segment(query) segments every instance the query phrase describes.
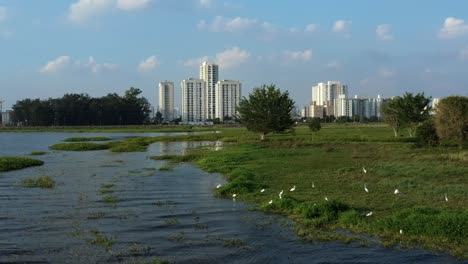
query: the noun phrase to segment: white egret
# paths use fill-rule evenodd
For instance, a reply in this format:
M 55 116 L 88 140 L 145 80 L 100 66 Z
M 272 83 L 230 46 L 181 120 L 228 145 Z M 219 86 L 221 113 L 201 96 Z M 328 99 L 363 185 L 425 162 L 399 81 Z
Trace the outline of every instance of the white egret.
M 292 186 L 294 187 L 290 189 L 291 192 L 295 191 L 296 187 L 297 186 Z
M 402 236 L 403 233 L 403 230 L 401 228 L 399 232 Z
M 398 189 L 395 189 L 394 192 L 395 196 L 396 195 L 400 193 Z
M 314 182 L 312 182 L 312 188 L 315 188 Z
M 424 110 L 427 110 L 428 106 L 426 105 L 424 108 Z
M 223 185 L 219 184 L 215 187 L 218 189 Z
M 329 201 L 327 197 L 323 198 L 327 201 Z
M 372 211 L 366 214 L 367 218 L 368 217 L 372 215 L 374 213 Z
M 271 200 L 270 199 L 269 204 L 272 204 L 273 202 L 273 200 Z
M 448 198 L 446 193 L 445 196 L 445 201 L 448 202 Z
M 235 198 L 236 196 L 236 194 L 232 194 L 232 197 Z
M 365 192 L 369 193 L 369 191 L 367 187 L 366 188 L 366 184 L 364 184 L 364 188 Z
M 281 192 L 279 194 L 279 199 L 282 199 L 283 190 L 281 190 Z
M 261 189 L 260 193 L 261 192 L 262 194 L 265 190 L 266 189 Z
M 364 173 L 367 173 L 367 171 L 363 166 L 362 168 Z

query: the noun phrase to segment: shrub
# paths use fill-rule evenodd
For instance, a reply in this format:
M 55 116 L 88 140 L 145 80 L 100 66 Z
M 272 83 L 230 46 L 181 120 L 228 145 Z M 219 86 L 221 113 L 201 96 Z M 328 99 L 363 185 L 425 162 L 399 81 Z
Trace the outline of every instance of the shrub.
M 0 157 L 0 172 L 4 172 L 8 171 L 21 169 L 33 166 L 39 166 L 43 165 L 44 162 L 39 160 L 23 157 Z
M 308 120 L 307 124 L 310 130 L 314 132 L 318 131 L 322 128 L 321 127 L 320 119 L 316 118 L 312 118 Z
M 420 146 L 435 146 L 439 144 L 439 138 L 437 134 L 436 128 L 431 120 L 428 120 L 421 124 L 416 130 L 416 144 Z
M 440 101 L 436 107 L 436 113 L 434 117 L 438 136 L 442 140 L 452 140 L 457 141 L 461 148 L 468 139 L 468 97 L 458 96 L 453 96 L 444 98 Z

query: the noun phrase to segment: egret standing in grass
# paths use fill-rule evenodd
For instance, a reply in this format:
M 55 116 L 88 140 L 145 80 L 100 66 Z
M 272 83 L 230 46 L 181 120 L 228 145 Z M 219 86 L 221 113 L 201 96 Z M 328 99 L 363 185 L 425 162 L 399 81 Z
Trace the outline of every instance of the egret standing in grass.
M 365 173 L 366 175 L 367 171 L 363 166 L 362 168 L 364 173 Z
M 315 188 L 314 182 L 312 182 L 312 188 Z
M 398 189 L 395 189 L 394 192 L 395 196 L 396 195 L 400 193 Z
M 448 198 L 446 193 L 445 196 L 445 201 L 448 202 Z
M 273 200 L 270 200 L 269 202 L 270 206 L 273 202 Z
M 367 217 L 371 216 L 373 213 L 371 210 L 370 212 L 366 214 Z
M 279 194 L 279 199 L 282 199 L 283 190 L 281 190 L 281 192 Z
M 366 184 L 364 184 L 364 188 L 365 192 L 369 193 L 369 191 L 367 187 L 366 188 Z
M 216 189 L 218 189 L 223 185 L 220 184 L 219 183 L 216 187 Z
M 327 197 L 323 198 L 327 201 L 329 201 Z
M 236 199 L 235 199 L 237 195 L 236 194 L 232 194 L 233 201 L 236 201 Z
M 292 186 L 294 187 L 290 189 L 291 192 L 295 191 L 296 187 L 297 186 Z
M 260 193 L 261 192 L 262 194 L 265 190 L 266 189 L 261 189 Z
M 399 232 L 402 236 L 403 233 L 403 230 L 401 228 Z

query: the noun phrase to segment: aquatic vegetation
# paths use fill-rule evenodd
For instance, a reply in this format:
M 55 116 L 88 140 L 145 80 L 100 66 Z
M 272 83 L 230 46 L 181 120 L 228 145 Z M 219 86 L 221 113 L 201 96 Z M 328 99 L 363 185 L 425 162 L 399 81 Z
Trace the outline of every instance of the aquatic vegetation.
M 28 158 L 26 157 L 0 157 L 0 172 L 4 172 L 8 171 L 17 170 L 29 167 L 36 166 L 40 166 L 44 164 L 44 162 L 40 160 Z
M 69 142 L 81 142 L 98 141 L 108 141 L 112 139 L 108 137 L 71 137 L 66 139 L 65 139 L 62 141 Z
M 106 144 L 96 143 L 60 143 L 50 146 L 49 148 L 53 150 L 74 151 L 87 151 L 102 150 L 107 149 L 110 147 Z
M 107 189 L 111 188 L 115 186 L 114 184 L 101 184 L 100 187 L 102 189 Z
M 119 200 L 117 196 L 110 195 L 106 195 L 102 197 L 102 201 L 107 204 L 110 204 L 115 206 L 118 202 Z
M 164 224 L 167 225 L 175 225 L 179 224 L 179 223 L 178 219 L 174 218 L 175 219 L 168 219 L 164 221 Z
M 243 240 L 236 238 L 230 238 L 228 239 L 224 239 L 224 247 L 231 248 L 242 248 L 247 247 L 247 242 L 246 244 Z
M 101 246 L 107 248 L 111 247 L 115 242 L 115 240 L 114 239 L 103 234 L 98 230 L 94 229 L 89 232 L 93 235 L 93 238 L 90 238 L 86 239 L 87 242 L 93 245 Z
M 54 187 L 55 186 L 55 182 L 51 177 L 47 176 L 41 176 L 43 177 L 33 178 L 25 178 L 21 180 L 21 184 L 23 187 L 30 188 L 47 188 L 49 189 Z
M 47 152 L 41 151 L 34 151 L 32 152 L 28 155 L 35 156 L 39 156 L 47 154 Z
M 169 166 L 162 166 L 157 169 L 160 171 L 171 171 L 173 168 Z

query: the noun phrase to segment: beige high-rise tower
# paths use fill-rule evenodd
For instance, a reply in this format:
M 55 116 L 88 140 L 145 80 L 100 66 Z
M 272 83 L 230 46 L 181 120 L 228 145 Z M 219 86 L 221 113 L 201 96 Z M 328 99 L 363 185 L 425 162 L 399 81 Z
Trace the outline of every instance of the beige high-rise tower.
M 189 78 L 189 79 L 182 80 L 181 84 L 182 92 L 182 122 L 204 122 L 206 114 L 205 113 L 206 109 L 205 100 L 206 99 L 205 92 L 205 81 L 200 79 Z
M 173 120 L 174 118 L 174 82 L 164 81 L 159 83 L 159 100 L 158 111 L 161 112 L 164 122 L 169 122 Z
M 219 72 L 218 69 L 219 68 L 217 64 L 211 63 L 204 61 L 200 67 L 200 79 L 204 80 L 206 89 L 206 94 L 205 92 L 206 100 L 206 119 L 214 119 L 216 115 L 216 84 L 218 81 Z

